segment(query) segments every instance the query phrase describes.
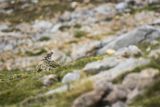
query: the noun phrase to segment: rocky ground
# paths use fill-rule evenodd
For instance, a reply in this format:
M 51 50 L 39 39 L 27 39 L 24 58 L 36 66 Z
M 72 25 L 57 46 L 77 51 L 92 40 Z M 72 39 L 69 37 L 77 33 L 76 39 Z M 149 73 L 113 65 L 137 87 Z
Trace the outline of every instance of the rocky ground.
M 160 22 L 160 0 L 56 0 L 0 0 L 0 83 L 0 107 L 73 107 L 160 107 Z

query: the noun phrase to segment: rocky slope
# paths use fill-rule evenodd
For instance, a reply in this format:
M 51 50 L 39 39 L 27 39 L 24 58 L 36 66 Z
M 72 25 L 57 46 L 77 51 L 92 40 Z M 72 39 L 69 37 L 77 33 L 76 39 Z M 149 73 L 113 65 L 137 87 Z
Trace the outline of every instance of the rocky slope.
M 160 0 L 94 0 L 81 0 L 56 1 L 48 0 L 45 1 L 41 0 L 0 0 L 0 15 L 2 16 L 0 19 L 0 106 L 5 107 L 60 107 L 154 107 L 160 107 L 160 86 L 160 31 Z

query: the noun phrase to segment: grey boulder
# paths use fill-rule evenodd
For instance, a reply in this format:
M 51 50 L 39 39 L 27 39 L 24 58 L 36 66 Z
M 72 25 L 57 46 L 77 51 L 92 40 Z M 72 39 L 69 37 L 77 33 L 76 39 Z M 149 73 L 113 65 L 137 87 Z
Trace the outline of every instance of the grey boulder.
M 109 49 L 113 49 L 117 50 L 121 48 L 126 47 L 130 45 L 136 45 L 138 44 L 147 41 L 145 42 L 150 42 L 158 38 L 160 38 L 160 30 L 157 29 L 151 26 L 147 26 L 149 25 L 145 26 L 144 26 L 136 29 L 130 32 L 125 34 L 118 37 L 114 40 L 109 43 L 105 46 L 97 51 L 97 54 L 105 54 L 106 50 Z

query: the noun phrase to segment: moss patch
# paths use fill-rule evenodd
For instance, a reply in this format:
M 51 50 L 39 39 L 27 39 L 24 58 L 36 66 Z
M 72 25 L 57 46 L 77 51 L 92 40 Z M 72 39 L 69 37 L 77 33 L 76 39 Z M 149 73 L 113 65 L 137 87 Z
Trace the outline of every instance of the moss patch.
M 87 34 L 87 32 L 80 30 L 75 30 L 74 32 L 74 36 L 77 38 L 81 38 L 86 36 Z
M 49 41 L 51 38 L 47 36 L 44 36 L 40 38 L 39 41 Z

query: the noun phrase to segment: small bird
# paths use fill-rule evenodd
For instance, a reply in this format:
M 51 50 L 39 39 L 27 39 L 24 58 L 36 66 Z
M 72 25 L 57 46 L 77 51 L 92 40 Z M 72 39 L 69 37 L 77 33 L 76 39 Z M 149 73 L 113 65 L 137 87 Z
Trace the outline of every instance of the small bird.
M 53 52 L 48 53 L 46 56 L 45 56 L 43 60 L 50 61 L 53 54 Z
M 41 61 L 41 62 L 37 67 L 37 71 L 46 71 L 51 70 L 55 68 L 60 66 L 61 65 L 52 59 L 53 53 L 54 52 L 51 52 L 47 54 Z
M 51 67 L 55 68 L 56 67 L 60 66 L 60 64 L 56 61 L 52 59 L 52 57 L 54 53 L 52 52 L 49 53 L 45 56 L 43 60 Z

